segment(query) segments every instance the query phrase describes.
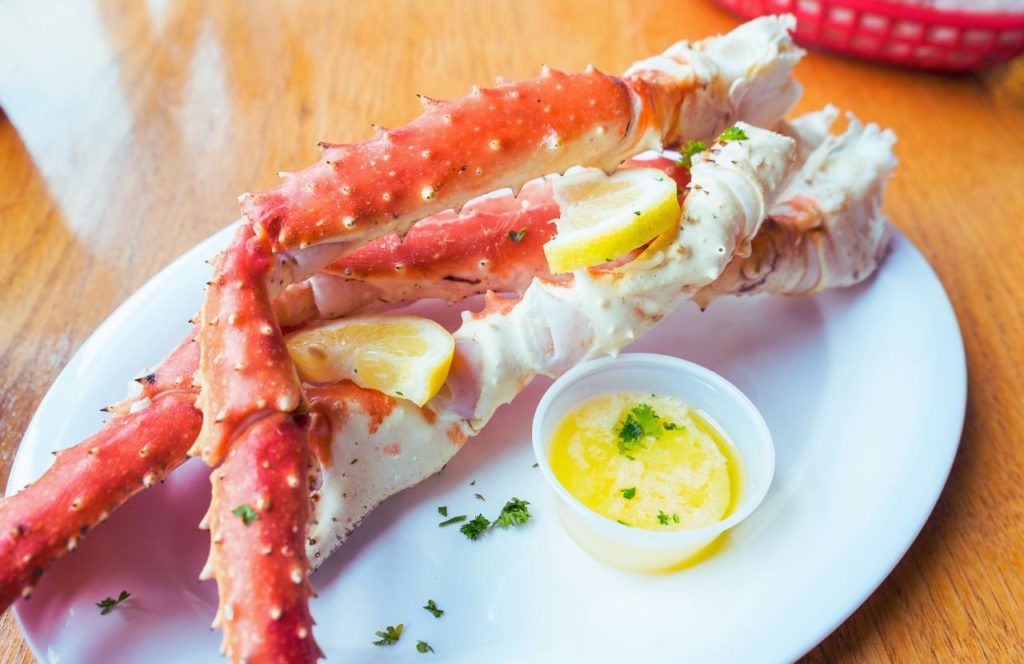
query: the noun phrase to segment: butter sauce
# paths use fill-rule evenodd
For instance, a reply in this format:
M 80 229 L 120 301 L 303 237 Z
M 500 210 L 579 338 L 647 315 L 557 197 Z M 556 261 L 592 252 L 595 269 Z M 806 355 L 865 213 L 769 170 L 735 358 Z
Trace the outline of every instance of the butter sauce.
M 587 507 L 608 518 L 633 527 L 659 531 L 675 531 L 699 528 L 724 520 L 736 507 L 741 489 L 742 472 L 738 457 L 727 437 L 706 415 L 674 397 L 653 395 L 649 393 L 627 391 L 599 395 L 582 402 L 570 410 L 555 429 L 549 453 L 552 471 L 569 492 Z M 631 440 L 629 433 L 637 433 L 637 414 L 644 425 L 642 434 Z M 623 425 L 635 427 L 623 433 Z

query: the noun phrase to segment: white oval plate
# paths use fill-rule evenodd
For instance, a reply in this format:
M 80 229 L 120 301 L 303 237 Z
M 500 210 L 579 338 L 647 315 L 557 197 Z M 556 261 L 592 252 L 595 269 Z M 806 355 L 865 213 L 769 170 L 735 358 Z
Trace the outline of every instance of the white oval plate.
M 316 636 L 331 662 L 426 661 L 415 649 L 417 640 L 429 641 L 441 662 L 787 661 L 804 654 L 850 615 L 885 578 L 917 535 L 937 500 L 958 447 L 966 398 L 966 371 L 960 331 L 941 284 L 917 250 L 899 234 L 879 274 L 861 286 L 808 298 L 759 297 L 718 301 L 704 314 L 686 304 L 629 350 L 673 354 L 706 365 L 744 390 L 764 414 L 776 441 L 779 467 L 766 502 L 709 559 L 681 572 L 663 575 L 631 574 L 604 566 L 584 555 L 563 533 L 530 447 L 530 417 L 548 381 L 536 381 L 453 460 L 443 472 L 381 505 L 313 578 L 320 595 L 311 605 L 318 624 Z M 215 609 L 215 584 L 196 580 L 207 546 L 207 534 L 196 529 L 209 496 L 208 471 L 194 459 L 161 485 L 130 501 L 44 576 L 33 598 L 15 609 L 33 650 L 43 662 L 178 663 L 218 662 L 219 634 L 208 629 Z M 100 326 L 55 381 L 25 434 L 11 473 L 8 492 L 21 488 L 49 467 L 52 450 L 73 444 L 100 428 L 102 407 L 119 399 L 129 378 L 156 361 L 187 332 L 187 320 L 198 308 L 209 269 L 203 262 L 227 242 L 227 230 L 196 246 L 140 289 Z M 495 514 L 511 495 L 530 501 L 534 518 L 527 526 L 469 541 L 454 528 L 438 528 L 437 506 L 448 505 L 449 514 Z M 373 647 L 374 631 L 402 622 L 406 634 L 392 647 Z M 125 589 L 133 595 L 105 617 L 94 603 Z M 457 317 L 438 303 L 423 303 L 415 308 L 452 324 Z M 430 597 L 446 612 L 437 620 L 421 608 Z

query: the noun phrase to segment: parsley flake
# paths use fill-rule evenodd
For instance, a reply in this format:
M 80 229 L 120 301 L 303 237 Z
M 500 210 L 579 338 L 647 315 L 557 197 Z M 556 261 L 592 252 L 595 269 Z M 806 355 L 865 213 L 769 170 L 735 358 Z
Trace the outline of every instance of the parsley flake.
M 633 212 L 635 216 L 640 216 L 642 212 L 634 210 Z
M 115 607 L 127 599 L 132 595 L 123 589 L 115 600 L 115 598 L 108 597 L 95 604 L 101 609 L 101 615 L 107 615 Z
M 532 467 L 534 468 L 538 468 L 540 464 L 535 462 Z
M 433 648 L 425 641 L 419 640 L 416 645 L 416 650 L 421 653 L 434 652 Z
M 692 159 L 695 155 L 708 149 L 705 142 L 697 140 L 690 140 L 680 150 L 682 157 L 675 163 L 689 170 L 692 168 Z
M 378 646 L 393 645 L 399 641 L 405 626 L 400 623 L 396 626 L 387 626 L 384 631 L 378 631 L 374 634 L 380 638 L 379 640 L 372 642 L 373 645 Z
M 529 502 L 513 497 L 505 504 L 497 518 L 491 525 L 496 525 L 504 529 L 524 524 L 529 520 L 530 516 L 528 509 Z
M 480 513 L 477 516 L 460 527 L 460 531 L 468 538 L 472 540 L 477 540 L 487 531 L 490 525 L 490 521 Z
M 442 516 L 447 517 L 448 513 L 447 506 L 439 506 L 437 509 L 438 513 Z
M 477 493 L 473 495 L 475 495 L 475 498 L 481 501 L 485 501 L 485 499 L 481 494 Z
M 670 516 L 661 510 L 659 510 L 657 517 L 660 525 L 668 525 L 670 520 Z
M 519 243 L 524 236 L 526 232 L 526 228 L 523 228 L 517 231 L 511 229 L 508 233 L 508 237 L 514 242 Z
M 240 518 L 245 526 L 247 526 L 254 521 L 259 520 L 259 515 L 247 504 L 243 504 L 232 510 L 232 514 Z
M 631 500 L 635 497 L 636 493 L 636 487 L 631 487 L 619 490 L 625 500 Z
M 744 130 L 737 126 L 733 125 L 724 131 L 718 138 L 718 140 L 723 142 L 747 140 L 748 137 Z
M 680 426 L 674 423 L 670 422 L 665 422 L 662 427 L 666 430 L 675 430 L 681 428 Z
M 460 515 L 451 518 L 438 524 L 440 528 L 443 527 L 464 521 L 467 519 L 467 515 Z
M 615 520 L 620 524 L 629 527 L 632 525 L 627 522 L 622 520 Z
M 660 416 L 647 404 L 641 403 L 628 411 L 625 418 L 616 433 L 618 437 L 618 452 L 628 457 L 628 452 L 639 449 L 646 449 L 646 444 L 642 441 L 646 437 L 657 437 L 661 430 L 659 424 Z
M 432 599 L 428 599 L 427 604 L 421 607 L 431 613 L 435 618 L 440 618 L 444 614 L 444 610 L 438 608 L 434 600 Z

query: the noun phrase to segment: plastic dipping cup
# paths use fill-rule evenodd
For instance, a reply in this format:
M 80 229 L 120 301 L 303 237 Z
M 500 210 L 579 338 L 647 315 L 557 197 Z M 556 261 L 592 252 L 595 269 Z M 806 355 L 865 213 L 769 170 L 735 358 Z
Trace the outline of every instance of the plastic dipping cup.
M 532 431 L 533 446 L 539 467 L 556 496 L 560 518 L 573 540 L 583 549 L 597 559 L 615 566 L 638 571 L 655 571 L 668 569 L 691 559 L 720 535 L 743 521 L 757 508 L 767 493 L 774 473 L 775 453 L 770 432 L 759 411 L 739 389 L 717 374 L 696 364 L 671 356 L 638 353 L 601 358 L 581 363 L 556 380 L 542 398 L 534 416 Z M 723 520 L 698 529 L 661 532 L 626 526 L 591 510 L 571 494 L 555 476 L 550 466 L 549 449 L 555 429 L 568 412 L 583 401 L 600 394 L 633 390 L 675 397 L 708 415 L 734 445 L 742 470 L 741 492 L 735 509 Z

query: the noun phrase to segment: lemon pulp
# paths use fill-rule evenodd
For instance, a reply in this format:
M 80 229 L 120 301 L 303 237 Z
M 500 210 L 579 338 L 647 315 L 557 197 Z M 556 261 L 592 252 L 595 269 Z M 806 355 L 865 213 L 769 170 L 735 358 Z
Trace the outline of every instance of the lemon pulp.
M 591 169 L 565 176 L 554 183 L 554 194 L 560 210 L 560 218 L 556 220 L 557 236 L 543 246 L 552 273 L 561 273 L 608 262 L 625 255 L 663 233 L 677 227 L 680 214 L 675 181 L 661 170 L 650 168 L 637 168 L 619 171 L 609 176 L 598 170 Z
M 660 531 L 672 531 L 699 528 L 722 520 L 734 509 L 740 493 L 741 471 L 735 450 L 725 435 L 709 418 L 677 398 L 640 392 L 619 392 L 596 396 L 580 403 L 567 414 L 555 429 L 549 453 L 552 470 L 564 487 L 587 507 L 610 519 L 635 527 Z M 655 435 L 643 435 L 639 444 L 622 450 L 620 431 L 629 413 L 640 406 L 648 406 L 657 416 Z
M 435 395 L 446 379 L 454 353 L 454 341 L 449 332 L 434 321 L 417 316 L 380 314 L 349 317 L 293 333 L 286 340 L 288 349 L 301 377 L 309 382 L 331 382 L 348 379 L 363 387 L 371 388 L 422 405 Z

